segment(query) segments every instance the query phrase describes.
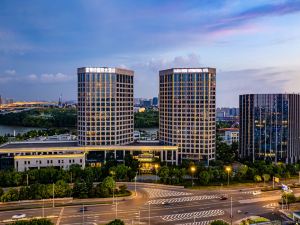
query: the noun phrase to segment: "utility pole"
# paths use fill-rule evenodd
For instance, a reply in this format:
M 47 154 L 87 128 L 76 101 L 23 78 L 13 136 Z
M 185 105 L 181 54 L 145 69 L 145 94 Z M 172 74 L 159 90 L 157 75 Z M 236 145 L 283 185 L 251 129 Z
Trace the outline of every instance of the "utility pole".
M 116 213 L 115 217 L 117 220 L 117 215 L 118 217 L 117 212 L 117 204 L 118 206 L 117 197 L 115 201 L 116 207 L 115 206 L 116 211 L 115 213 Z
M 84 214 L 85 208 L 83 203 L 82 212 L 82 224 L 84 225 Z
M 29 179 L 28 174 L 26 174 L 26 178 L 27 188 L 29 185 Z
M 231 198 L 231 208 L 230 213 L 231 223 L 232 225 L 232 219 L 233 215 L 232 210 L 232 195 Z
M 150 215 L 150 206 L 151 204 L 149 200 L 149 225 L 151 224 L 150 221 L 151 223 L 150 218 L 151 218 Z
M 55 202 L 54 201 L 55 195 L 55 191 L 54 182 L 53 185 L 53 190 L 52 188 L 53 196 L 53 209 L 55 206 Z
M 273 175 L 273 190 L 275 186 L 274 183 L 274 181 L 275 179 Z M 300 178 L 300 171 L 299 173 L 299 180 Z
M 42 199 L 43 204 L 42 213 L 42 217 L 44 218 L 45 217 L 44 212 L 44 199 Z
M 135 196 L 137 196 L 137 194 L 136 185 L 138 172 L 136 172 L 135 181 Z

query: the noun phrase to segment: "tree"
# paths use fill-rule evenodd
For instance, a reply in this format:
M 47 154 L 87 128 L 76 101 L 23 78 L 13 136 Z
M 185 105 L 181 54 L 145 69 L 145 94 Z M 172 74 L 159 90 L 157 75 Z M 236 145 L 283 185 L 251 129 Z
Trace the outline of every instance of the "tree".
M 207 185 L 209 183 L 210 179 L 210 175 L 208 171 L 202 171 L 202 173 L 201 171 L 199 175 L 200 181 L 200 183 L 204 185 Z
M 114 179 L 111 177 L 109 176 L 105 178 L 102 183 L 103 187 L 103 188 L 107 188 L 111 194 L 116 185 Z
M 41 218 L 43 219 L 33 219 L 25 221 L 19 220 L 21 221 L 16 221 L 12 223 L 8 224 L 11 225 L 54 225 L 49 219 L 45 219 Z
M 121 164 L 117 166 L 115 170 L 116 176 L 116 177 L 118 180 L 122 180 L 126 179 L 128 170 L 129 170 L 129 168 L 123 164 Z
M 124 185 L 119 186 L 119 192 L 122 194 L 126 193 L 127 189 L 127 187 L 124 183 Z
M 222 220 L 216 220 L 212 222 L 211 221 L 210 225 L 228 225 L 230 224 Z
M 257 183 L 262 181 L 262 179 L 260 175 L 255 175 L 254 177 L 254 181 Z
M 288 208 L 290 203 L 295 203 L 297 199 L 296 198 L 294 194 L 295 193 L 287 192 L 283 192 L 281 199 L 281 202 L 279 203 L 283 204 L 287 203 L 288 204 Z
M 248 166 L 246 165 L 241 165 L 238 169 L 237 175 L 237 179 L 239 180 L 243 180 L 246 176 L 248 171 Z
M 71 191 L 71 189 L 69 185 L 70 184 L 68 184 L 64 181 L 62 180 L 58 180 L 60 181 L 57 181 L 54 187 L 55 187 L 55 197 L 61 198 L 66 197 L 70 197 L 72 189 Z
M 263 174 L 262 177 L 264 181 L 264 182 L 268 182 L 270 179 L 271 178 L 269 174 Z
M 170 171 L 169 172 L 169 167 L 167 166 L 163 166 L 159 169 L 158 173 L 158 177 L 159 176 L 161 181 L 164 183 L 166 183 L 168 179 Z
M 74 185 L 73 192 L 73 197 L 82 198 L 88 198 L 88 189 L 85 181 L 81 182 L 76 181 Z
M 9 190 L 4 193 L 1 197 L 1 200 L 2 202 L 17 201 L 19 200 L 19 194 L 17 189 L 11 188 Z
M 116 219 L 106 224 L 107 225 L 125 225 L 125 224 L 122 220 Z
M 4 193 L 3 189 L 0 187 L 0 199 L 1 197 Z

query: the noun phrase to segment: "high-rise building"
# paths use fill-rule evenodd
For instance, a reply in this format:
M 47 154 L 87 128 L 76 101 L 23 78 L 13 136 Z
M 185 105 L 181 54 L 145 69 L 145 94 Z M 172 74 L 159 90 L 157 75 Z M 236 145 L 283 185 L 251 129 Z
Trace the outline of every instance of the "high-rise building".
M 153 97 L 152 102 L 153 105 L 156 106 L 158 105 L 158 97 Z
M 247 94 L 239 96 L 240 112 L 240 157 L 253 161 L 259 159 L 277 162 L 293 163 L 300 160 L 300 94 Z
M 78 143 L 83 146 L 88 145 L 123 145 L 133 142 L 134 117 L 133 110 L 133 83 L 134 71 L 119 68 L 97 67 L 84 67 L 78 69 Z
M 216 129 L 215 117 L 216 95 L 216 69 L 212 68 L 175 68 L 159 71 L 160 86 L 159 91 L 159 137 L 162 144 L 175 145 L 179 146 L 179 159 L 201 160 L 209 164 L 209 161 L 215 159 L 215 135 Z

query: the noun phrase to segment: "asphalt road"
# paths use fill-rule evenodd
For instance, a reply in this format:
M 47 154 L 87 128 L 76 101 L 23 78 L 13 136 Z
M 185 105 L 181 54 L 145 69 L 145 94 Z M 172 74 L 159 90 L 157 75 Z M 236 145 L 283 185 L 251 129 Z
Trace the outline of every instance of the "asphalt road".
M 80 212 L 81 206 L 52 207 L 46 208 L 19 210 L 15 210 L 0 212 L 0 224 L 5 224 L 11 221 L 11 217 L 18 213 L 25 213 L 28 218 L 45 216 L 49 218 L 57 225 L 80 224 L 104 224 L 116 218 L 122 219 L 127 224 L 146 224 L 205 225 L 211 221 L 217 219 L 222 219 L 228 222 L 240 220 L 251 215 L 271 215 L 276 214 L 279 208 L 277 203 L 280 196 L 280 191 L 267 192 L 256 196 L 252 195 L 253 189 L 233 190 L 214 191 L 196 190 L 191 190 L 178 187 L 167 187 L 158 185 L 142 184 L 137 184 L 137 196 L 131 199 L 125 200 L 120 199 L 113 203 L 89 205 L 86 212 Z M 220 200 L 219 196 L 226 194 L 229 198 L 226 200 Z M 134 190 L 134 184 L 128 184 L 129 189 Z M 230 217 L 231 213 L 231 204 L 232 206 L 232 218 Z

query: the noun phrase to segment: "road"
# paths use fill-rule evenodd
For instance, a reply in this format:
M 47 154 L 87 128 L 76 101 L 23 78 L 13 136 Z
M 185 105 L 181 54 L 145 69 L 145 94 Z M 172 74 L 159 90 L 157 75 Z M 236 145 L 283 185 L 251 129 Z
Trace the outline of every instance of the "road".
M 251 215 L 271 215 L 279 209 L 277 202 L 280 197 L 280 191 L 267 192 L 256 196 L 252 195 L 253 189 L 247 189 L 241 190 L 237 189 L 220 191 L 220 190 L 209 191 L 203 190 L 192 190 L 179 187 L 155 185 L 139 183 L 137 186 L 137 196 L 131 199 L 125 200 L 119 199 L 118 201 L 110 202 L 101 205 L 97 204 L 87 206 L 87 211 L 80 212 L 81 206 L 52 207 L 46 208 L 19 210 L 15 210 L 0 212 L 0 224 L 4 224 L 10 221 L 13 215 L 19 213 L 25 213 L 28 218 L 45 216 L 51 219 L 57 225 L 82 224 L 90 225 L 97 224 L 104 224 L 116 218 L 122 219 L 127 224 L 142 224 L 197 225 L 206 225 L 211 221 L 217 219 L 222 219 L 230 223 L 231 206 L 232 204 L 232 221 L 234 222 Z M 226 194 L 229 198 L 226 200 L 220 200 L 219 196 Z M 129 189 L 134 190 L 134 184 L 128 184 Z M 242 211 L 238 213 L 238 210 Z

